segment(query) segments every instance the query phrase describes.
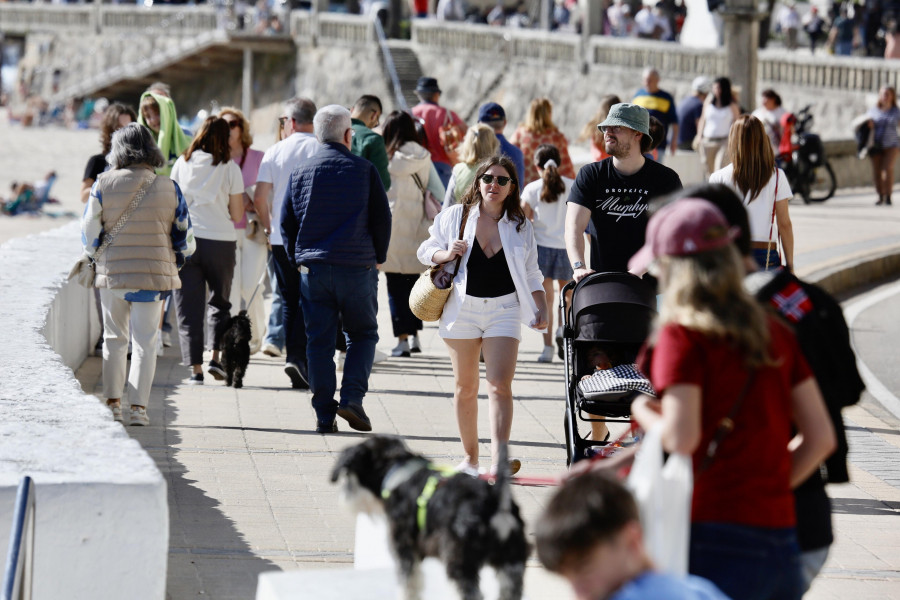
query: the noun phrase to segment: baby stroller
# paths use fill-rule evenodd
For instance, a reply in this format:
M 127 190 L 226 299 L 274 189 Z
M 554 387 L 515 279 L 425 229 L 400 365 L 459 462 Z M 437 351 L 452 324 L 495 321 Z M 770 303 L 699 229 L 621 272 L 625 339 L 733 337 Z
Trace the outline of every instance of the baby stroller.
M 656 299 L 654 287 L 631 273 L 609 272 L 592 274 L 577 283 L 569 282 L 560 293 L 560 306 L 563 317 L 563 334 L 566 380 L 565 434 L 568 465 L 586 457 L 586 451 L 595 446 L 604 446 L 609 442 L 584 439 L 578 432 L 578 421 L 630 422 L 631 403 L 641 390 L 586 392 L 578 384 L 583 376 L 592 374 L 593 368 L 587 359 L 588 349 L 597 343 L 615 350 L 623 362 L 632 363 L 650 330 L 656 311 Z M 565 292 L 574 287 L 571 306 L 566 306 Z

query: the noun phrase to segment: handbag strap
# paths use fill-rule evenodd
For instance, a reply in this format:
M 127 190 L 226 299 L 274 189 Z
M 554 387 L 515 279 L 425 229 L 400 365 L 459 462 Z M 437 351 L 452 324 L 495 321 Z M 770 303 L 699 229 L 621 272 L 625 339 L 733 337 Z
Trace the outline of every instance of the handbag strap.
M 92 258 L 95 262 L 102 254 L 113 242 L 116 237 L 123 228 L 140 203 L 155 180 L 157 175 L 152 173 L 142 184 L 135 194 L 130 203 L 122 214 L 110 230 L 104 237 L 103 241 L 94 254 Z
M 779 178 L 777 165 L 774 172 L 775 182 L 775 188 L 770 228 L 767 246 L 766 263 L 765 269 L 768 270 L 770 262 L 770 258 L 772 245 L 772 238 L 775 221 L 775 210 L 778 199 L 778 186 Z
M 716 456 L 719 446 L 724 439 L 734 428 L 734 419 L 739 411 L 745 399 L 755 375 L 755 370 L 749 373 L 742 389 L 727 415 L 720 420 L 714 433 L 712 438 L 707 446 L 704 458 L 697 472 L 697 475 L 704 472 L 710 467 Z
M 413 173 L 412 176 L 413 179 L 420 192 L 424 194 L 427 190 L 426 186 L 424 185 L 423 184 L 420 178 L 417 173 Z
M 463 240 L 464 231 L 467 220 L 469 213 L 469 205 L 464 203 L 458 239 Z M 459 255 L 455 262 L 454 275 L 458 273 L 460 268 L 462 256 L 463 255 Z

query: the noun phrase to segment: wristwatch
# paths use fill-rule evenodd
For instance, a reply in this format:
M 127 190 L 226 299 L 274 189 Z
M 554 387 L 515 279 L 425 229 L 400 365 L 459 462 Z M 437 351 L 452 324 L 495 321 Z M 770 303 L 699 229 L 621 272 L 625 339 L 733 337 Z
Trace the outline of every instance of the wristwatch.
M 585 268 L 585 263 L 581 261 L 577 261 L 572 265 L 573 269 L 581 269 Z

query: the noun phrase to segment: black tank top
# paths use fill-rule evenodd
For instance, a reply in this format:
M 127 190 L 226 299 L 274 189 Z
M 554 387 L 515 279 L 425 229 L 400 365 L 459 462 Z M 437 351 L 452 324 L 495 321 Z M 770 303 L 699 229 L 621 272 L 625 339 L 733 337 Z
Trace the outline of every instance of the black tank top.
M 467 263 L 467 284 L 466 295 L 483 298 L 494 298 L 516 292 L 503 249 L 490 258 L 486 256 L 480 244 L 476 239 L 473 244 L 473 248 Z

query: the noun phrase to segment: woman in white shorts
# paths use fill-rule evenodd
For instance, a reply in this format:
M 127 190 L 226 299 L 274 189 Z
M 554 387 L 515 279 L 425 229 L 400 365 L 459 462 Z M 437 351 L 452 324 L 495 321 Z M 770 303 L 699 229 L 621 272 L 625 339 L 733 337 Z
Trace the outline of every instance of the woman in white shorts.
M 538 331 L 547 328 L 548 312 L 532 226 L 520 207 L 519 186 L 514 165 L 507 157 L 490 157 L 479 166 L 473 183 L 460 204 L 441 211 L 429 230 L 430 238 L 420 245 L 416 256 L 425 265 L 453 263 L 461 256 L 459 270 L 454 277 L 454 286 L 441 316 L 439 333 L 448 346 L 455 379 L 454 399 L 459 430 L 465 456 L 457 470 L 473 474 L 478 474 L 479 457 L 477 423 L 479 376 L 479 356 L 483 352 L 490 409 L 492 472 L 496 472 L 500 445 L 509 441 L 513 410 L 512 383 L 523 322 Z M 513 460 L 510 465 L 513 472 L 518 471 L 519 461 Z M 466 222 L 461 237 L 460 230 L 464 217 Z

